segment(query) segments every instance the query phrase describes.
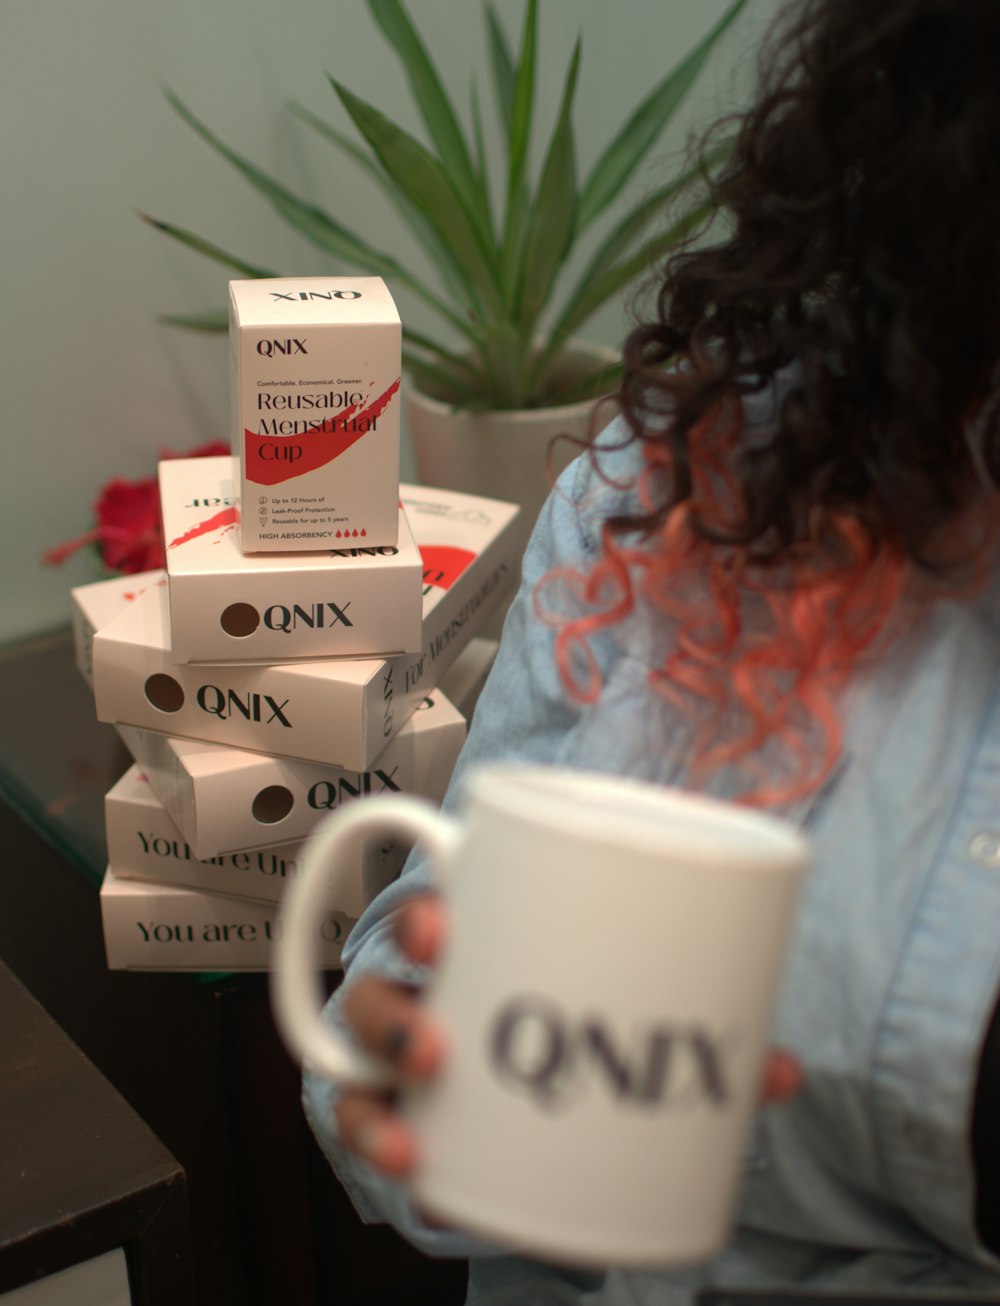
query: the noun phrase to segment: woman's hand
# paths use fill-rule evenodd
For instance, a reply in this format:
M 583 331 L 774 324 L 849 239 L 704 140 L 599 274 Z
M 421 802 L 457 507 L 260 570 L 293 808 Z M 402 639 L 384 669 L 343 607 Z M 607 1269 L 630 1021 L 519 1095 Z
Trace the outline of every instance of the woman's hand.
M 343 1013 L 364 1051 L 388 1063 L 402 1080 L 420 1081 L 432 1078 L 441 1066 L 445 1051 L 442 1033 L 426 1015 L 415 992 L 406 986 L 374 977 L 362 977 L 346 994 Z M 413 1135 L 394 1109 L 392 1093 L 351 1088 L 340 1097 L 335 1110 L 343 1141 L 386 1175 L 402 1178 L 411 1173 L 417 1161 L 417 1146 Z M 431 894 L 415 897 L 400 910 L 395 919 L 395 938 L 402 952 L 412 963 L 432 965 L 436 962 L 445 933 L 446 914 L 442 902 Z
M 442 1031 L 428 1018 L 415 992 L 403 985 L 373 977 L 362 977 L 346 994 L 343 1013 L 364 1050 L 389 1064 L 401 1080 L 421 1081 L 433 1078 L 441 1068 L 446 1052 Z M 404 1179 L 415 1167 L 419 1154 L 415 1137 L 394 1109 L 393 1094 L 382 1091 L 354 1089 L 344 1092 L 335 1109 L 343 1141 L 386 1175 Z M 433 965 L 437 960 L 446 931 L 446 912 L 439 899 L 429 894 L 415 897 L 400 910 L 395 921 L 396 942 L 405 956 L 414 964 Z M 768 1104 L 792 1097 L 801 1086 L 802 1072 L 797 1060 L 787 1052 L 773 1049 L 766 1059 L 761 1087 L 761 1101 Z

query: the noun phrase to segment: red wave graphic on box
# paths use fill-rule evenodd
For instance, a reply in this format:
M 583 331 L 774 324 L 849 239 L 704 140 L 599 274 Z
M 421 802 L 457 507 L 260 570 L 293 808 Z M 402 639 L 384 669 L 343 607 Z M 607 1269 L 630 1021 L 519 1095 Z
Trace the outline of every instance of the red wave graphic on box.
M 170 549 L 217 530 L 238 524 L 240 519 L 238 507 L 229 507 L 189 529 L 186 533 L 170 542 L 167 547 Z
M 327 419 L 333 426 L 332 430 L 313 430 L 308 432 L 305 441 L 300 447 L 302 456 L 293 464 L 282 458 L 264 457 L 265 446 L 274 447 L 274 437 L 259 435 L 244 428 L 246 479 L 256 484 L 274 485 L 312 471 L 334 460 L 364 436 L 371 428 L 372 423 L 382 414 L 399 388 L 401 382 L 398 377 L 384 392 L 369 404 L 359 409 L 356 404 L 349 405 L 335 416 Z M 278 437 L 282 442 L 289 437 Z
M 419 547 L 423 565 L 423 583 L 447 590 L 476 557 L 475 552 L 461 547 L 448 545 L 424 545 Z
M 134 590 L 127 591 L 122 593 L 122 598 L 126 603 L 130 603 L 152 588 L 158 588 L 166 586 L 167 582 L 164 576 L 150 585 Z

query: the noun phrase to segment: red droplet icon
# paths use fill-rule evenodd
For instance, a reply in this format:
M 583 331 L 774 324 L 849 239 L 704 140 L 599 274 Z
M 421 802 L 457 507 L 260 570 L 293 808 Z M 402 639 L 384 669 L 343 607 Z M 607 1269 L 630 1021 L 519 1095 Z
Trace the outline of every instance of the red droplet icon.
M 336 538 L 340 538 L 342 533 L 340 529 L 339 528 L 336 532 Z
M 358 533 L 357 529 L 355 529 L 351 532 L 353 537 L 357 537 Z
M 360 534 L 362 537 L 366 536 L 366 531 L 363 527 L 360 532 Z

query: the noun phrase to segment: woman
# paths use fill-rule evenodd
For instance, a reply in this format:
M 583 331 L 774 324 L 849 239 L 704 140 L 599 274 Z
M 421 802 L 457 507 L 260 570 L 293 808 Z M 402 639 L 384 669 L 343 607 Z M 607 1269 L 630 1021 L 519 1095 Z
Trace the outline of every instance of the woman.
M 677 254 L 666 268 L 655 317 L 627 340 L 620 419 L 565 473 L 538 523 L 503 640 L 448 801 L 470 765 L 500 755 L 613 771 L 716 793 L 779 811 L 806 827 L 815 846 L 776 1019 L 776 1043 L 792 1050 L 804 1073 L 799 1093 L 760 1114 L 733 1244 L 710 1265 L 664 1274 L 572 1274 L 477 1248 L 450 1231 L 424 1227 L 397 1180 L 414 1164 L 414 1144 L 386 1099 L 354 1092 L 335 1103 L 327 1084 L 306 1078 L 311 1123 L 366 1213 L 392 1219 L 425 1249 L 471 1256 L 470 1301 L 688 1304 L 706 1287 L 1000 1296 L 1000 1206 L 993 1166 L 1000 1062 L 1000 663 L 998 371 L 1000 338 L 1000 3 L 990 0 L 805 0 L 766 48 L 762 86 L 715 192 L 729 220 L 722 243 Z M 446 925 L 432 899 L 405 904 L 424 882 L 418 862 L 368 910 L 351 942 L 341 1014 L 365 1045 L 413 1077 L 434 1075 L 445 1052 L 413 996 Z M 789 1090 L 795 1069 L 774 1059 L 771 1095 Z

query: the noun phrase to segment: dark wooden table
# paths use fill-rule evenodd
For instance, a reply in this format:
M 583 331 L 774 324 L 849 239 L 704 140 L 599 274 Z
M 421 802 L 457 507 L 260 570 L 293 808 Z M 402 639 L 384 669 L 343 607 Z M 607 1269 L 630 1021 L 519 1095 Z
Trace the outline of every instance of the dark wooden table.
M 183 1170 L 152 1131 L 0 961 L 0 1166 L 0 1293 L 120 1248 L 124 1249 L 133 1299 L 142 1306 L 169 1306 L 193 1300 L 194 1280 L 190 1219 Z
M 313 1306 L 317 1301 L 339 1306 L 447 1306 L 464 1299 L 465 1265 L 425 1259 L 385 1226 L 362 1226 L 311 1136 L 301 1111 L 298 1075 L 273 1028 L 265 974 L 224 977 L 112 972 L 105 965 L 97 891 L 105 862 L 103 796 L 131 762 L 114 730 L 96 722 L 91 695 L 74 667 L 68 630 L 0 651 L 0 954 L 48 1012 L 175 1156 L 187 1176 L 199 1301 L 214 1306 Z

